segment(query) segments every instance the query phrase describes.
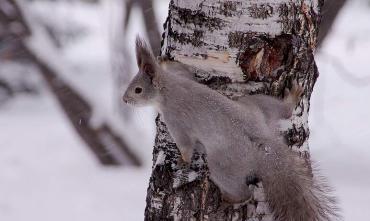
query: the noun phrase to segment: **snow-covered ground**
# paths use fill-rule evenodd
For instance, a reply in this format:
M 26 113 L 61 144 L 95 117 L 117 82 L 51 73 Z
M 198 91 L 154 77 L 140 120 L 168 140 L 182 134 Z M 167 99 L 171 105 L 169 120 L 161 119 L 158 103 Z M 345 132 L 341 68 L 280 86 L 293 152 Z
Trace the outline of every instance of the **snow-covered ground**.
M 85 145 L 75 133 L 50 92 L 44 86 L 39 96 L 21 95 L 0 107 L 0 221 L 7 221 L 85 221 L 102 221 L 143 220 L 147 184 L 150 174 L 151 144 L 153 140 L 152 122 L 148 124 L 148 111 L 135 114 L 140 125 L 147 125 L 147 143 L 135 146 L 145 161 L 143 168 L 103 168 L 99 166 Z M 363 3 L 354 2 L 343 10 L 332 32 L 321 51 L 316 56 L 320 74 L 312 99 L 310 116 L 311 134 L 310 145 L 313 157 L 321 166 L 323 172 L 337 191 L 344 212 L 345 220 L 367 220 L 370 215 L 370 110 L 370 63 L 370 8 Z M 109 64 L 109 41 L 113 30 L 106 25 L 114 20 L 113 5 L 104 2 L 104 6 L 99 9 L 93 7 L 85 9 L 84 15 L 89 15 L 90 20 L 80 19 L 96 31 L 76 42 L 74 46 L 69 46 L 62 54 L 74 77 L 66 76 L 67 80 L 79 79 L 84 82 L 79 89 L 90 100 L 107 107 L 101 112 L 109 111 L 111 115 L 110 120 L 120 117 L 112 102 L 113 84 Z M 132 46 L 136 32 L 142 33 L 142 21 L 138 18 L 129 26 L 130 34 L 127 39 Z M 156 9 L 162 24 L 167 14 L 166 5 L 168 1 L 164 0 L 157 5 Z M 82 16 L 76 4 L 73 11 L 64 8 L 66 16 Z M 344 66 L 350 73 L 345 73 L 340 64 Z

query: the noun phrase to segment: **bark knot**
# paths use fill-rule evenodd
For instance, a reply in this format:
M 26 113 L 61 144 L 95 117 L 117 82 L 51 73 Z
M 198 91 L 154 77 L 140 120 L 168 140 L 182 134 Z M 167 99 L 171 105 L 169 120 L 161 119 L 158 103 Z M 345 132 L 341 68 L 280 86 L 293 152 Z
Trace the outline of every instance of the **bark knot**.
M 281 35 L 270 39 L 266 36 L 250 37 L 248 34 L 241 37 L 239 36 L 242 42 L 247 42 L 240 50 L 237 58 L 237 62 L 242 70 L 246 80 L 263 80 L 267 78 L 272 78 L 274 79 L 280 76 L 284 71 L 289 69 L 293 62 L 293 37 L 290 35 Z
M 252 6 L 248 7 L 248 10 L 251 17 L 256 19 L 258 18 L 263 19 L 267 19 L 267 18 L 272 16 L 274 12 L 273 9 L 273 7 L 268 4 L 253 4 Z

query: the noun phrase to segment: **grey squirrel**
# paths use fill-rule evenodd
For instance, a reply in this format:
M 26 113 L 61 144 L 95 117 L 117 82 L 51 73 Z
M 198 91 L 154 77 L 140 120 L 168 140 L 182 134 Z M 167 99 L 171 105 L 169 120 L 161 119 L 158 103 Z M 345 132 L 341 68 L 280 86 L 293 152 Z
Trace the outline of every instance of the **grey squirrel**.
M 232 203 L 241 203 L 252 197 L 248 185 L 257 180 L 262 182 L 268 203 L 275 219 L 281 221 L 311 221 L 332 220 L 336 215 L 336 209 L 334 198 L 330 196 L 328 189 L 319 176 L 312 174 L 312 168 L 308 168 L 299 156 L 290 150 L 271 128 L 270 123 L 281 118 L 289 118 L 302 92 L 296 84 L 288 94 L 288 98 L 284 101 L 264 95 L 252 96 L 245 96 L 238 101 L 234 101 L 207 87 L 191 79 L 186 67 L 177 62 L 158 62 L 154 57 L 145 42 L 137 38 L 136 43 L 136 55 L 139 71 L 130 84 L 123 97 L 124 102 L 138 106 L 151 105 L 155 107 L 162 116 L 181 153 L 182 159 L 185 163 L 190 163 L 194 150 L 205 151 L 211 180 L 219 187 L 224 200 Z
M 284 94 L 284 100 L 280 100 L 274 97 L 259 94 L 251 96 L 250 95 L 238 97 L 236 101 L 247 106 L 250 108 L 255 108 L 262 112 L 265 118 L 267 124 L 268 124 L 275 129 L 279 120 L 285 119 L 289 119 L 292 115 L 294 109 L 299 101 L 300 96 L 303 94 L 303 88 L 297 84 L 299 83 L 293 80 L 290 90 L 285 89 Z M 185 65 L 175 61 L 171 61 L 164 57 L 157 57 L 158 62 L 164 71 L 175 75 L 182 76 L 195 81 L 196 80 L 194 75 L 191 71 L 189 65 Z

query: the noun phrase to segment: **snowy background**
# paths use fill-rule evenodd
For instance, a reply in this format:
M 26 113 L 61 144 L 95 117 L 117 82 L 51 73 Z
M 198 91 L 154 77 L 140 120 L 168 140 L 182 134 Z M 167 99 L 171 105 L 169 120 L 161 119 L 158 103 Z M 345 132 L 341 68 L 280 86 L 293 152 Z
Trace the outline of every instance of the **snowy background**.
M 22 93 L 0 104 L 0 221 L 67 221 L 102 221 L 143 220 L 147 185 L 151 170 L 151 154 L 154 137 L 153 113 L 149 108 L 133 112 L 135 126 L 123 127 L 122 132 L 130 137 L 129 143 L 145 162 L 141 168 L 117 167 L 102 167 L 92 155 L 83 142 L 73 130 L 52 94 L 33 69 L 28 70 L 30 81 L 39 88 L 36 94 Z M 343 209 L 345 220 L 367 220 L 370 216 L 370 40 L 370 4 L 364 1 L 350 1 L 341 12 L 330 35 L 321 49 L 316 55 L 320 76 L 316 84 L 311 102 L 310 118 L 311 132 L 310 144 L 312 156 L 320 165 L 322 170 L 336 190 Z M 43 18 L 64 30 L 71 27 L 81 28 L 81 36 L 69 40 L 59 54 L 58 59 L 69 72 L 64 77 L 82 94 L 94 104 L 98 123 L 105 117 L 111 122 L 122 122 L 120 114 L 114 99 L 117 93 L 111 71 L 112 50 L 116 30 L 120 24 L 117 20 L 122 16 L 121 5 L 112 0 L 98 4 L 80 3 L 48 3 L 35 1 L 30 6 L 31 16 L 38 20 Z M 139 11 L 134 9 L 126 38 L 127 48 L 132 55 L 135 35 L 139 33 L 145 37 L 143 21 Z M 16 72 L 21 72 L 22 68 L 9 61 L 0 61 L 0 78 L 17 78 Z M 167 15 L 168 0 L 155 1 L 155 10 L 161 27 Z

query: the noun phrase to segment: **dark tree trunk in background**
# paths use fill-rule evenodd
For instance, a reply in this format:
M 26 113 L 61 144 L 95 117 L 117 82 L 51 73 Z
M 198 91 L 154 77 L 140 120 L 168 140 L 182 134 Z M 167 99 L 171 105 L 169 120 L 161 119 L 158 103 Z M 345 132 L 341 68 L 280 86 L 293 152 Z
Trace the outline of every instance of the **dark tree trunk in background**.
M 319 32 L 318 37 L 318 45 L 321 46 L 327 36 L 330 32 L 333 25 L 339 13 L 345 4 L 347 0 L 325 0 L 322 9 L 322 21 L 320 24 Z
M 136 0 L 139 4 L 142 12 L 146 30 L 150 44 L 154 53 L 158 54 L 160 51 L 161 46 L 160 41 L 161 43 L 160 38 L 161 36 L 159 32 L 157 20 L 154 9 L 153 2 L 152 0 Z
M 5 27 L 8 27 L 6 32 L 0 32 L 0 40 L 6 38 L 10 38 L 11 42 L 6 42 L 9 46 L 5 55 L 1 53 L 1 59 L 10 59 L 14 61 L 21 58 L 26 62 L 30 62 L 37 67 L 65 113 L 67 118 L 70 122 L 75 130 L 100 162 L 104 165 L 126 165 L 137 166 L 141 165 L 139 158 L 133 153 L 124 141 L 112 128 L 107 122 L 103 122 L 100 127 L 95 127 L 90 123 L 93 112 L 93 107 L 74 89 L 59 77 L 57 70 L 51 64 L 39 57 L 37 53 L 30 49 L 25 42 L 28 38 L 32 38 L 32 29 L 25 20 L 15 0 L 2 0 L 4 5 L 0 9 L 0 24 Z M 40 45 L 40 47 L 48 47 L 48 45 Z M 17 25 L 18 28 L 9 28 L 13 26 Z
M 295 110 L 289 127 L 283 131 L 290 146 L 294 151 L 298 151 L 309 164 L 309 150 L 307 141 L 309 136 L 308 119 L 309 101 L 318 72 L 314 60 L 313 53 L 316 47 L 320 7 L 322 2 L 317 0 L 279 0 L 258 2 L 241 0 L 233 1 L 203 0 L 172 0 L 169 9 L 169 15 L 165 25 L 165 32 L 162 44 L 162 53 L 176 60 L 197 67 L 195 73 L 199 81 L 231 98 L 235 98 L 244 94 L 253 94 L 264 93 L 273 96 L 281 97 L 285 88 L 290 87 L 291 81 L 297 79 L 304 88 L 304 96 Z M 153 154 L 153 167 L 147 194 L 145 216 L 146 220 L 273 220 L 265 200 L 261 184 L 256 187 L 250 187 L 254 193 L 252 199 L 247 203 L 236 205 L 227 205 L 222 203 L 219 190 L 208 178 L 208 172 L 205 161 L 205 156 L 196 155 L 190 168 L 179 167 L 176 163 L 180 153 L 160 116 L 156 119 L 157 127 L 157 134 Z
M 125 4 L 124 4 L 126 12 L 125 11 L 124 24 L 124 31 L 126 32 L 131 17 L 131 13 L 133 6 L 137 5 L 139 8 L 142 14 L 144 22 L 145 28 L 150 45 L 152 49 L 155 54 L 159 54 L 161 46 L 160 43 L 160 38 L 161 36 L 158 28 L 157 17 L 155 13 L 154 8 L 153 1 L 151 0 L 125 0 Z
M 30 31 L 24 20 L 22 15 L 17 5 L 13 1 L 15 0 L 2 0 L 0 8 L 0 59 L 11 59 L 15 57 L 22 58 L 22 54 L 19 54 L 20 44 L 22 38 L 29 35 Z

